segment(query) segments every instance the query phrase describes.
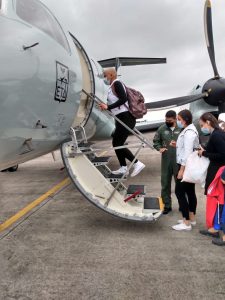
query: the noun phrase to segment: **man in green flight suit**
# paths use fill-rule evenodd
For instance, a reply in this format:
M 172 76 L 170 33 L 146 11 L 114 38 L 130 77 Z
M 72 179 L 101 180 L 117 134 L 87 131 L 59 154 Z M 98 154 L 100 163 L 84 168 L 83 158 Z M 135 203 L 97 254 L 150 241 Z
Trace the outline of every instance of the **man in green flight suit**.
M 171 195 L 171 184 L 173 175 L 176 180 L 177 173 L 176 152 L 176 148 L 171 146 L 170 143 L 173 141 L 177 141 L 178 136 L 180 133 L 181 129 L 178 128 L 176 121 L 176 111 L 171 110 L 166 113 L 165 118 L 165 124 L 161 125 L 158 129 L 155 135 L 153 140 L 154 148 L 162 154 L 161 165 L 161 195 L 164 205 L 164 209 L 163 214 L 168 214 L 172 210 Z

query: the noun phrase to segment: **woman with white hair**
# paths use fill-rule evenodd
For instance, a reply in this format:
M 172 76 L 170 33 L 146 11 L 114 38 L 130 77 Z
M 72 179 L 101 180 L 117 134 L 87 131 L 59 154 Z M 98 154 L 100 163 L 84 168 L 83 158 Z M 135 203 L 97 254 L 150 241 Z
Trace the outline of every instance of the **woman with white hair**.
M 128 101 L 126 90 L 124 85 L 121 81 L 117 79 L 117 73 L 115 68 L 105 69 L 104 73 L 105 83 L 109 85 L 107 100 L 107 104 L 103 103 L 100 103 L 99 106 L 102 110 L 110 110 L 112 114 L 116 116 L 116 117 L 130 128 L 133 129 L 136 124 L 136 120 L 129 110 L 129 106 Z M 145 165 L 137 159 L 135 161 L 135 157 L 131 151 L 127 148 L 120 149 L 116 149 L 115 151 L 121 167 L 117 170 L 112 172 L 113 174 L 118 175 L 129 174 L 126 160 L 129 160 L 130 162 L 134 161 L 133 168 L 133 172 L 131 173 L 131 177 L 138 175 L 145 167 Z M 115 130 L 113 134 L 113 139 L 112 141 L 113 147 L 119 147 L 124 145 L 127 139 L 130 132 L 120 123 L 117 120 L 115 123 Z

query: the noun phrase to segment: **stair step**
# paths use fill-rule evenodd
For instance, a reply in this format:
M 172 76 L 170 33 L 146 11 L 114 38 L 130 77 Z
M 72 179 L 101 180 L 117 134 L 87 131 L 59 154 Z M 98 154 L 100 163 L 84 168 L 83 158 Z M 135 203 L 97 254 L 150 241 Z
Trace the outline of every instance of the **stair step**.
M 160 199 L 157 197 L 145 197 L 144 200 L 144 210 L 159 210 L 161 209 L 160 204 Z
M 111 182 L 110 183 L 116 182 L 120 181 L 123 176 L 123 174 L 117 174 L 109 173 L 111 174 L 106 174 L 105 177 L 107 179 Z M 128 177 L 124 177 L 124 180 L 128 179 L 126 178 Z
M 78 147 L 81 148 L 89 148 L 95 143 L 87 142 L 82 142 L 78 144 Z
M 128 196 L 133 194 L 138 191 L 141 192 L 138 194 L 142 196 L 145 195 L 145 185 L 129 185 L 127 190 L 127 194 Z
M 110 156 L 102 157 L 96 157 L 98 156 L 94 157 L 91 161 L 95 166 L 105 165 L 109 163 L 107 162 L 109 162 L 111 158 Z
M 90 160 L 94 159 L 95 155 L 94 153 L 90 153 L 93 151 L 91 147 L 94 143 L 84 142 L 78 144 L 78 149 L 85 154 L 85 152 L 87 152 L 87 156 Z M 72 145 L 71 148 L 72 152 L 73 150 L 74 152 L 75 146 Z M 74 157 L 74 154 L 76 153 L 72 153 L 69 157 Z

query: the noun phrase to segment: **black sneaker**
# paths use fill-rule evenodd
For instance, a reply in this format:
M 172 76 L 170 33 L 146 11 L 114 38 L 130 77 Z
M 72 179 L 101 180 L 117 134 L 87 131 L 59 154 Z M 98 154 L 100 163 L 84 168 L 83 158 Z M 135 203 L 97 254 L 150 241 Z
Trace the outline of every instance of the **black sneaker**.
M 199 230 L 199 233 L 203 235 L 212 237 L 217 238 L 219 238 L 220 234 L 219 236 L 219 232 L 214 232 L 216 233 L 211 232 L 206 229 L 202 229 L 204 230 Z
M 225 246 L 225 241 L 224 241 L 220 238 L 213 238 L 212 241 L 213 244 L 220 246 Z
M 172 211 L 172 208 L 170 206 L 169 208 L 165 207 L 163 211 L 164 216 L 165 215 Z

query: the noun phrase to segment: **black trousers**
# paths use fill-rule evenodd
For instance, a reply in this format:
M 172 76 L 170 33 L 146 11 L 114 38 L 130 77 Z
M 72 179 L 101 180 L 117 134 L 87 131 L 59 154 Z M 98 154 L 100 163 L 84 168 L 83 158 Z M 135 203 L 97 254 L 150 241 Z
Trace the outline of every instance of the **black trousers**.
M 130 132 L 117 121 L 115 123 L 115 130 L 113 134 L 113 138 L 112 143 L 113 147 L 123 146 Z M 121 167 L 122 166 L 126 166 L 126 159 L 130 160 L 128 161 L 132 161 L 134 160 L 134 156 L 130 150 L 126 148 L 122 149 L 115 150 L 115 152 L 119 161 Z M 136 124 L 136 119 L 131 115 L 132 114 L 128 111 L 121 113 L 115 116 L 118 118 L 130 128 L 132 129 L 134 128 Z
M 183 218 L 186 218 L 184 219 L 189 220 L 189 213 L 191 212 L 195 214 L 196 214 L 197 200 L 197 198 L 195 192 L 195 184 L 193 183 L 183 182 L 182 183 L 180 179 L 176 179 L 175 193 L 178 200 L 179 205 Z

